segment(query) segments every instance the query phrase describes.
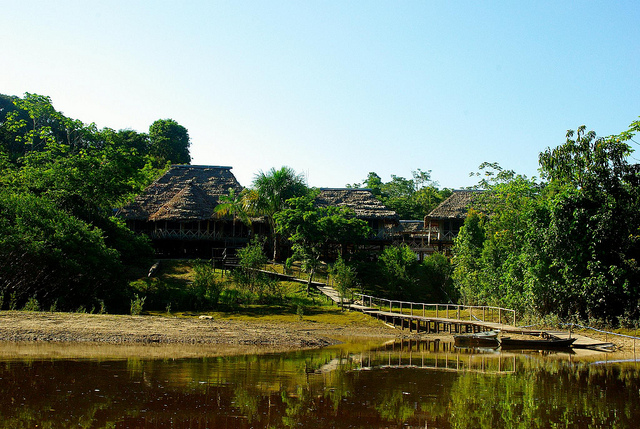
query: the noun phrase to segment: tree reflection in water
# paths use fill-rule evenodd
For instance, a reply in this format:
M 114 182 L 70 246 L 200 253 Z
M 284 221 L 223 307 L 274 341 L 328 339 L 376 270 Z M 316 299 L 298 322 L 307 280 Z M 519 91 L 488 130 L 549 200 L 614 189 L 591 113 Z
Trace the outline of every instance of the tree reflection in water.
M 0 363 L 0 428 L 54 427 L 95 428 L 155 427 L 188 428 L 204 427 L 265 428 L 294 427 L 317 428 L 421 427 L 456 428 L 636 427 L 640 417 L 640 373 L 638 364 L 594 365 L 567 357 L 545 356 L 537 353 L 520 355 L 486 354 L 454 349 L 445 343 L 389 345 L 372 349 L 341 347 L 274 355 L 175 360 L 15 360 Z

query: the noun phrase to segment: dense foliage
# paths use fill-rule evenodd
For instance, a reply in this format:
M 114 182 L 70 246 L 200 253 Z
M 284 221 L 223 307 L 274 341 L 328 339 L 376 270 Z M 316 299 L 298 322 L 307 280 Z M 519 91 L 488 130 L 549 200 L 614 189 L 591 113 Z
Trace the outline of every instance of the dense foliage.
M 163 161 L 149 153 L 149 136 L 130 130 L 97 129 L 95 125 L 66 117 L 55 109 L 48 97 L 28 93 L 22 98 L 0 95 L 0 294 L 12 298 L 18 308 L 34 297 L 43 308 L 53 307 L 66 310 L 89 309 L 107 306 L 112 311 L 123 311 L 127 305 L 126 272 L 151 256 L 151 248 L 145 239 L 135 235 L 113 216 L 114 210 L 139 192 L 162 172 Z
M 340 255 L 346 251 L 347 247 L 360 243 L 370 234 L 370 229 L 365 221 L 355 217 L 353 211 L 345 207 L 330 206 L 326 207 L 317 207 L 314 202 L 317 192 L 313 192 L 306 196 L 294 198 L 287 200 L 288 207 L 275 214 L 276 232 L 288 238 L 292 246 L 293 254 L 288 261 L 289 265 L 293 260 L 301 261 L 303 266 L 309 274 L 307 293 L 314 275 L 321 262 L 322 257 L 331 257 L 332 250 Z
M 438 182 L 431 180 L 431 171 L 423 171 L 419 169 L 412 172 L 412 179 L 407 179 L 400 176 L 392 175 L 389 182 L 383 182 L 379 175 L 371 171 L 363 182 L 346 186 L 350 188 L 358 188 L 362 186 L 371 190 L 374 195 L 387 207 L 395 211 L 401 219 L 422 219 L 450 195 L 452 191 L 446 188 L 438 189 Z
M 614 325 L 640 317 L 640 270 L 638 266 L 640 251 L 640 166 L 628 162 L 632 149 L 627 143 L 640 128 L 640 122 L 634 122 L 627 132 L 602 139 L 580 127 L 577 132 L 569 131 L 565 144 L 540 154 L 540 170 L 545 181 L 540 183 L 501 169 L 482 184 L 487 190 L 475 208 L 483 213 L 471 211 L 457 239 L 454 260 L 454 277 L 465 302 L 471 304 L 496 304 L 515 308 L 522 312 L 537 315 L 555 314 L 563 318 L 572 317 L 587 320 L 602 320 Z

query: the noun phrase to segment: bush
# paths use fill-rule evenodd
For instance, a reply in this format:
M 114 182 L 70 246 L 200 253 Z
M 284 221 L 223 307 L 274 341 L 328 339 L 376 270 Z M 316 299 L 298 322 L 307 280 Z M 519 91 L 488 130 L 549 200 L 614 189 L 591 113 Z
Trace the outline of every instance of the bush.
M 135 294 L 134 297 L 131 301 L 130 311 L 131 315 L 141 315 L 146 298 L 146 297 L 139 298 L 138 294 Z
M 23 311 L 40 311 L 40 306 L 36 298 L 35 297 L 31 297 L 27 302 L 23 308 Z
M 190 287 L 193 309 L 198 310 L 211 309 L 217 305 L 223 288 L 222 283 L 216 279 L 214 269 L 210 263 L 199 261 L 194 265 L 195 278 Z

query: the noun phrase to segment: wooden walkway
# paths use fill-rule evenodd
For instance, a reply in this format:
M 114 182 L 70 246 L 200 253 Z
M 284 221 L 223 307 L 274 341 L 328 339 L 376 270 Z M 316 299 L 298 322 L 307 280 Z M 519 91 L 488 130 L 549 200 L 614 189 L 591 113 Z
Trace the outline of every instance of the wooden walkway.
M 611 343 L 603 342 L 572 332 L 523 328 L 504 323 L 480 320 L 470 315 L 469 319 L 445 317 L 434 317 L 415 315 L 412 309 L 411 314 L 404 312 L 387 311 L 364 305 L 362 301 L 350 301 L 345 299 L 342 306 L 353 311 L 359 311 L 383 321 L 390 326 L 411 332 L 420 333 L 446 333 L 450 334 L 473 333 L 488 331 L 499 331 L 504 334 L 512 334 L 526 335 L 547 338 L 558 338 L 563 339 L 571 337 L 576 339 L 572 347 L 577 348 L 586 348 L 604 351 L 610 351 L 615 346 Z M 330 300 L 340 306 L 340 295 L 333 287 L 313 282 L 315 287 Z M 438 304 L 445 308 L 447 304 Z

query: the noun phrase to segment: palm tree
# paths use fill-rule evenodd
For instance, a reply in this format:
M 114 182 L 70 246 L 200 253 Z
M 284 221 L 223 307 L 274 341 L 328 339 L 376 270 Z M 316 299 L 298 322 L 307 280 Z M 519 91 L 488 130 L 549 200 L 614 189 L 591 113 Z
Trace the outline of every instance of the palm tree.
M 255 177 L 253 183 L 253 189 L 248 192 L 246 196 L 247 201 L 252 207 L 255 213 L 266 217 L 268 222 L 269 228 L 273 238 L 273 255 L 274 261 L 278 256 L 278 237 L 275 231 L 275 225 L 274 214 L 282 210 L 286 207 L 286 201 L 291 198 L 307 195 L 308 191 L 304 176 L 305 175 L 296 173 L 292 168 L 284 166 L 279 169 L 273 168 L 267 172 L 260 171 Z
M 248 226 L 251 226 L 250 210 L 247 204 L 247 200 L 245 196 L 248 191 L 244 190 L 238 195 L 233 188 L 229 188 L 229 194 L 220 196 L 219 199 L 219 204 L 215 207 L 214 212 L 220 217 L 232 215 L 233 219 L 233 235 L 235 238 L 235 230 L 236 220 L 238 219 Z

